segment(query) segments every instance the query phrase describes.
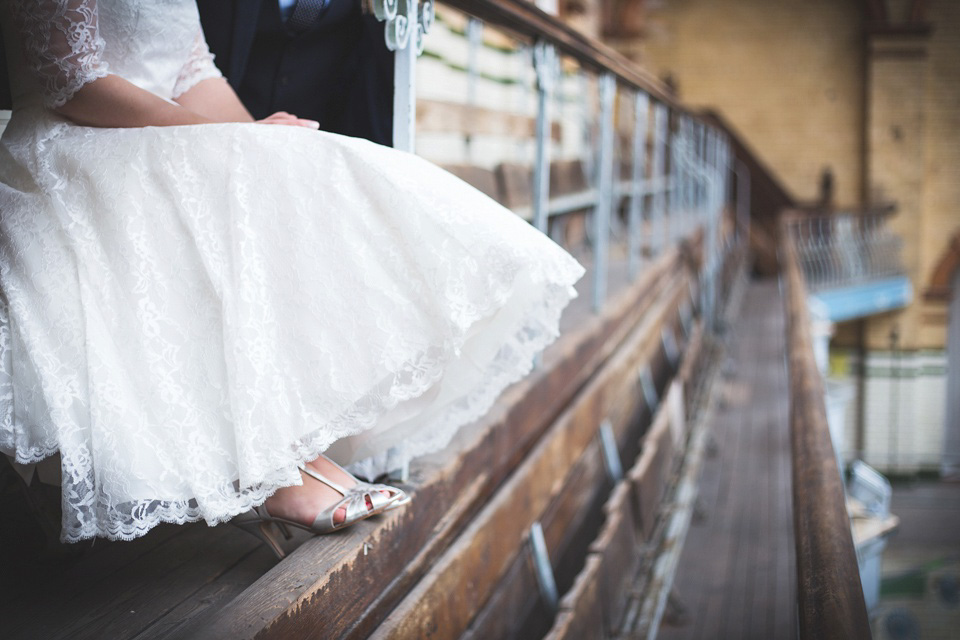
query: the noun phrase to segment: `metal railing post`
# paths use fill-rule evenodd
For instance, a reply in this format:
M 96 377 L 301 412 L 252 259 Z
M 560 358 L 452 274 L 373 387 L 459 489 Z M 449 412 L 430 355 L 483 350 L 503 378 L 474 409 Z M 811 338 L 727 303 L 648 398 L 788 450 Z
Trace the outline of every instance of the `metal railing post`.
M 646 170 L 646 145 L 648 129 L 649 96 L 644 92 L 636 91 L 634 101 L 633 164 L 632 168 L 630 201 L 628 215 L 628 272 L 631 280 L 635 279 L 643 262 L 641 253 L 642 247 L 640 236 L 642 224 L 646 182 L 645 178 Z
M 387 24 L 388 47 L 393 42 L 395 49 L 394 84 L 394 110 L 393 143 L 394 147 L 411 153 L 415 151 L 416 75 L 415 71 L 417 52 L 416 36 L 418 32 L 417 9 L 417 0 L 400 0 L 398 15 Z
M 556 51 L 552 45 L 540 42 L 535 45 L 534 54 L 534 65 L 536 73 L 537 89 L 536 143 L 533 177 L 533 220 L 535 227 L 543 233 L 547 233 L 549 212 L 550 146 L 551 142 L 549 108 L 551 95 L 555 78 Z
M 387 48 L 394 52 L 393 148 L 413 153 L 415 149 L 416 119 L 416 59 L 423 51 L 425 37 L 432 25 L 434 18 L 434 0 L 422 0 L 418 5 L 418 0 L 373 0 L 373 10 L 376 18 L 385 23 L 384 35 Z M 407 483 L 409 475 L 409 462 L 405 462 L 401 468 L 388 471 L 389 478 Z M 400 458 L 407 459 L 402 453 L 404 444 L 397 446 L 401 453 Z
M 606 298 L 608 263 L 608 249 L 611 212 L 613 201 L 614 101 L 616 89 L 616 79 L 609 71 L 600 77 L 600 111 L 601 123 L 598 180 L 598 197 L 594 217 L 594 270 L 593 307 L 595 312 L 600 312 Z
M 681 210 L 681 178 L 678 165 L 679 149 L 680 142 L 678 132 L 679 124 L 676 117 L 676 113 L 672 110 L 668 112 L 667 125 L 667 143 L 669 154 L 669 166 L 670 186 L 668 191 L 667 210 L 665 235 L 668 246 L 673 244 L 680 235 L 679 224 L 679 217 Z
M 479 76 L 479 53 L 482 46 L 483 24 L 480 20 L 471 17 L 468 18 L 466 31 L 468 43 L 467 78 L 467 88 L 466 103 L 472 107 L 476 105 L 477 97 L 477 87 Z M 469 163 L 472 155 L 472 137 L 469 132 L 464 135 L 465 155 Z
M 653 202 L 650 225 L 651 251 L 652 255 L 658 255 L 662 252 L 663 230 L 665 224 L 664 219 L 664 201 L 667 178 L 665 174 L 665 140 L 663 132 L 666 118 L 666 106 L 661 103 L 657 103 L 654 108 L 653 169 L 653 175 L 655 182 L 655 191 L 653 195 Z

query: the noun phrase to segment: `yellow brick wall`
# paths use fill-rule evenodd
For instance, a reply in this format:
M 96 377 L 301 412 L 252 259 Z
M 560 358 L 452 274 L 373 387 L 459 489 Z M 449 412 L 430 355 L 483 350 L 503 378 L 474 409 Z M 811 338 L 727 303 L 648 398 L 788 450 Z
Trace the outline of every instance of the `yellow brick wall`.
M 921 278 L 920 265 L 923 211 L 925 130 L 924 97 L 927 80 L 926 36 L 872 36 L 868 46 L 867 83 L 867 129 L 866 164 L 868 191 L 872 202 L 895 202 L 898 209 L 888 222 L 890 229 L 904 241 L 901 257 L 908 276 L 916 288 Z M 895 323 L 900 337 L 900 347 L 911 350 L 918 348 L 920 317 L 918 304 L 913 304 L 904 311 L 870 318 L 867 327 L 867 348 L 879 349 L 888 348 L 890 332 Z
M 928 66 L 924 116 L 925 122 L 924 190 L 922 204 L 923 215 L 918 289 L 926 286 L 951 237 L 960 229 L 960 3 L 956 0 L 928 0 L 927 5 L 928 17 L 934 28 L 928 47 Z M 920 338 L 921 346 L 943 346 L 946 339 L 946 303 L 932 304 L 926 303 L 921 305 L 923 319 Z
M 933 27 L 932 34 L 923 38 L 892 36 L 874 39 L 875 56 L 870 66 L 870 115 L 867 158 L 870 187 L 897 201 L 899 209 L 890 226 L 904 241 L 903 260 L 915 289 L 915 302 L 903 312 L 871 318 L 868 323 L 867 346 L 872 349 L 887 349 L 891 328 L 897 325 L 905 349 L 943 349 L 946 344 L 947 308 L 945 303 L 924 301 L 923 293 L 952 236 L 960 229 L 960 3 L 955 0 L 931 0 L 927 5 L 927 19 Z M 923 55 L 911 56 L 911 51 L 922 51 Z
M 905 311 L 872 317 L 867 321 L 867 346 L 871 349 L 888 349 L 890 330 L 896 325 L 904 350 L 945 348 L 947 315 L 944 303 L 923 301 L 922 294 L 952 235 L 960 228 L 960 0 L 928 0 L 925 17 L 934 29 L 926 36 L 872 36 L 867 48 L 863 2 L 825 0 L 665 0 L 648 3 L 644 38 L 612 44 L 660 76 L 671 75 L 677 82 L 681 98 L 690 105 L 718 108 L 798 200 L 815 200 L 821 168 L 829 165 L 835 174 L 835 201 L 841 208 L 892 199 L 899 206 L 890 226 L 904 240 L 903 261 L 915 289 L 915 301 Z M 887 0 L 890 22 L 899 25 L 910 18 L 911 1 Z M 838 327 L 837 344 L 855 345 L 856 335 L 850 325 Z
M 832 0 L 670 0 L 649 4 L 646 38 L 638 42 L 614 44 L 659 75 L 671 74 L 677 81 L 681 99 L 692 105 L 717 107 L 799 200 L 813 200 L 817 198 L 819 175 L 828 164 L 834 171 L 836 202 L 848 206 L 860 204 L 862 187 L 862 115 L 863 73 L 861 3 Z

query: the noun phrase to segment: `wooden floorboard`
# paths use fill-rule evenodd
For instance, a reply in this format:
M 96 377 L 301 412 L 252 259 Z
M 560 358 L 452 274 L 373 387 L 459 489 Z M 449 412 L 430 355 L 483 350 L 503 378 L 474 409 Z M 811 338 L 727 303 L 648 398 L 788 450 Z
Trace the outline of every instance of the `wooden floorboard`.
M 726 360 L 723 367 L 723 401 L 711 425 L 712 445 L 702 473 L 697 514 L 686 541 L 675 581 L 676 593 L 686 609 L 685 615 L 661 625 L 659 637 L 668 640 L 720 638 L 789 638 L 795 636 L 795 571 L 791 499 L 787 377 L 784 369 L 785 329 L 780 295 L 776 281 L 755 281 L 749 285 L 739 318 L 731 324 Z

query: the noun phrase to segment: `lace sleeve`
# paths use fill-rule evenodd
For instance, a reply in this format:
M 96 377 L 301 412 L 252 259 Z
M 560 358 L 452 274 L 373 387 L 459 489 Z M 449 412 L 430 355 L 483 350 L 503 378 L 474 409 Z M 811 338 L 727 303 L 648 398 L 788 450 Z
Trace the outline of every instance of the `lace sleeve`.
M 203 33 L 202 28 L 198 28 L 192 51 L 183 66 L 174 87 L 172 97 L 176 99 L 201 81 L 210 78 L 222 77 L 221 73 L 214 63 L 214 58 L 209 49 Z
M 22 34 L 25 59 L 30 69 L 40 81 L 43 88 L 44 104 L 51 108 L 57 108 L 68 102 L 81 87 L 109 73 L 106 63 L 101 60 L 105 44 L 99 34 L 97 6 L 96 0 L 13 0 L 11 4 L 15 21 Z

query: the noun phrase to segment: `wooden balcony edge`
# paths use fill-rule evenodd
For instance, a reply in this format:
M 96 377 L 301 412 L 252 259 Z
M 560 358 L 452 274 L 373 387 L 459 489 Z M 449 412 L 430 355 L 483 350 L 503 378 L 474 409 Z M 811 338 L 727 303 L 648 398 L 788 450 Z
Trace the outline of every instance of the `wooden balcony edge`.
M 845 500 L 843 482 L 837 465 L 827 421 L 822 380 L 814 358 L 807 303 L 807 294 L 794 243 L 784 224 L 781 228 L 781 242 L 790 391 L 790 425 L 792 457 L 793 506 L 796 548 L 799 630 L 799 638 L 870 638 L 871 634 Z

